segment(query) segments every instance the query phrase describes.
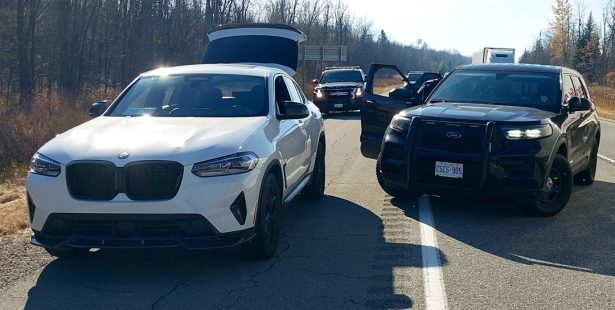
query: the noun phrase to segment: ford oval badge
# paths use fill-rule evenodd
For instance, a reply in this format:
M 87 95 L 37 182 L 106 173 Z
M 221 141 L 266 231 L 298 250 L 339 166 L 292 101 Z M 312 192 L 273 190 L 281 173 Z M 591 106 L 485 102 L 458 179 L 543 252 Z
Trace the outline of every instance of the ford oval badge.
M 120 159 L 125 159 L 129 157 L 131 155 L 127 152 L 123 152 L 119 154 L 118 157 Z
M 450 139 L 460 139 L 462 137 L 461 133 L 454 131 L 448 131 L 450 132 L 446 132 L 446 137 Z

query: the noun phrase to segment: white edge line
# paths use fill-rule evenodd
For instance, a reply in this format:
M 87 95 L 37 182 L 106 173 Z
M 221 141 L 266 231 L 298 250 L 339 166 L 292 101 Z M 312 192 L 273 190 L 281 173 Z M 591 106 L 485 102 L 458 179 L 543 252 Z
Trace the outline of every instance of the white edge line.
M 614 165 L 615 165 L 615 160 L 612 159 L 603 155 L 599 154 L 598 155 L 599 158 L 608 162 Z
M 441 266 L 441 262 L 434 225 L 433 216 L 429 196 L 424 195 L 419 198 L 418 204 L 419 206 L 419 215 L 421 243 L 421 252 L 423 271 L 423 278 L 425 301 L 425 306 L 427 310 L 444 310 L 448 309 L 448 304 L 446 295 L 443 275 Z
M 599 119 L 601 122 L 605 122 L 611 124 L 611 125 L 615 125 L 615 120 L 610 119 L 602 117 L 599 117 Z

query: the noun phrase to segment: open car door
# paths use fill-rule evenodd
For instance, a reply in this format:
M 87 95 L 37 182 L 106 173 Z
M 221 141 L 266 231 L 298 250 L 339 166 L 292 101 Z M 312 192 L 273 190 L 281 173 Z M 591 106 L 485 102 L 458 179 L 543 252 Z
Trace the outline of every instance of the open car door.
M 202 57 L 201 64 L 221 64 L 236 63 L 264 65 L 281 69 L 292 76 L 296 73 L 298 60 L 299 43 L 305 41 L 306 37 L 302 32 L 291 26 L 279 24 L 261 24 L 229 25 L 218 27 L 208 33 L 209 42 Z
M 421 103 L 421 96 L 414 90 L 404 74 L 395 65 L 376 64 L 372 64 L 369 71 L 366 83 L 366 89 L 361 110 L 361 151 L 364 156 L 370 158 L 376 158 L 379 153 L 385 131 L 391 121 L 392 117 L 404 109 Z

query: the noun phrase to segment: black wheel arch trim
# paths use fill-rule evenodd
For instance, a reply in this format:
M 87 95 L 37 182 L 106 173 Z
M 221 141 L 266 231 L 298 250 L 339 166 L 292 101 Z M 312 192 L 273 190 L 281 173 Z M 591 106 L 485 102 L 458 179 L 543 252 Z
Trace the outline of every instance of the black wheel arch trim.
M 561 153 L 559 151 L 562 146 L 564 146 L 566 150 L 566 154 L 561 155 L 565 156 L 567 161 L 569 162 L 568 156 L 569 152 L 568 145 L 569 147 L 569 142 L 567 136 L 565 135 L 561 135 L 557 140 L 551 152 L 545 173 L 543 176 L 542 183 L 544 183 L 552 166 L 556 156 Z

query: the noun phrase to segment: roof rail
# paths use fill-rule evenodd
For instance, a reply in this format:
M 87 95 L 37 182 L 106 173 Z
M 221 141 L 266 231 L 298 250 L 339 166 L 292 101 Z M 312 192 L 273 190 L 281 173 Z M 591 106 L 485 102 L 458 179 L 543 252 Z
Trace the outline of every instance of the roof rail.
M 361 67 L 359 66 L 336 66 L 332 67 L 325 67 L 324 71 L 325 70 L 342 69 L 361 69 Z

